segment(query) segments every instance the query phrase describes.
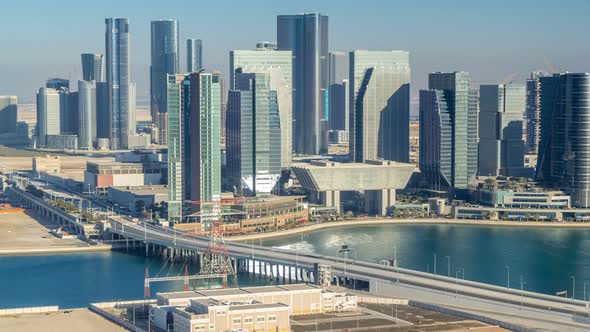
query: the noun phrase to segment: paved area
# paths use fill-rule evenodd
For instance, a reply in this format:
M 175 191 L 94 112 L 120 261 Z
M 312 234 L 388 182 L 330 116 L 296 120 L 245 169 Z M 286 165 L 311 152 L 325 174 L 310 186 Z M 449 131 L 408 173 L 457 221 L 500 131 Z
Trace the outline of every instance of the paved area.
M 72 310 L 60 311 L 55 313 L 37 314 L 0 317 L 0 331 L 52 332 L 76 332 L 80 331 L 91 332 L 105 332 L 126 331 L 125 329 L 92 312 L 87 309 L 76 309 Z

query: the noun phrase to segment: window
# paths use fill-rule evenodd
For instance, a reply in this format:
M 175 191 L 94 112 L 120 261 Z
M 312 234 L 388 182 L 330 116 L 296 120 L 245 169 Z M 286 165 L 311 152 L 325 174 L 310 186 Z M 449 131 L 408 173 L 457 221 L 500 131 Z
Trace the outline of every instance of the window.
M 259 317 L 257 317 L 257 322 L 264 322 L 265 321 L 265 317 L 263 316 Z
M 244 320 L 245 323 L 248 324 L 253 322 L 253 318 L 251 317 L 246 317 Z
M 231 321 L 233 321 L 233 324 L 240 324 L 241 322 L 241 318 L 235 318 Z
M 275 316 L 268 316 L 268 321 L 271 322 L 275 322 L 277 319 L 277 317 Z

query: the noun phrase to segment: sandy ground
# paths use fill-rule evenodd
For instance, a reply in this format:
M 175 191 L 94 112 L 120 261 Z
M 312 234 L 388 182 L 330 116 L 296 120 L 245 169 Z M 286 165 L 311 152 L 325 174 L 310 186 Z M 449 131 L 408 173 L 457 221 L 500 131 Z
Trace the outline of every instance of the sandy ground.
M 74 239 L 61 239 L 49 233 L 49 228 L 57 228 L 57 225 L 50 225 L 52 223 L 35 215 L 28 213 L 20 213 L 0 214 L 0 255 L 28 254 L 43 253 L 76 251 L 94 251 L 99 249 L 108 250 L 107 248 L 99 248 L 96 246 L 92 246 L 80 240 Z
M 76 332 L 80 331 L 91 332 L 102 332 L 125 331 L 126 330 L 87 309 L 73 309 L 54 313 L 11 316 L 0 317 L 0 331 L 54 332 Z

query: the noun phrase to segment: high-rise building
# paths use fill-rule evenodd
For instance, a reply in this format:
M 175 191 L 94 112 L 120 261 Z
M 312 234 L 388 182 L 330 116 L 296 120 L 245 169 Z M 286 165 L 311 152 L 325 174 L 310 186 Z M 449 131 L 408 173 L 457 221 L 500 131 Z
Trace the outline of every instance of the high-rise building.
M 134 133 L 129 125 L 135 122 L 135 118 L 132 118 L 131 102 L 132 94 L 130 90 L 130 68 L 129 45 L 129 23 L 127 18 L 108 18 L 105 20 L 106 30 L 105 39 L 107 96 L 109 113 L 109 136 L 111 148 L 116 149 L 127 148 L 128 144 L 128 136 Z
M 339 83 L 330 84 L 329 113 L 329 129 L 332 130 L 349 131 L 350 107 L 349 93 L 350 87 L 349 81 L 345 79 Z
M 540 90 L 540 78 L 548 75 L 543 72 L 532 72 L 526 83 L 526 152 L 537 154 L 539 145 L 541 125 L 540 116 L 541 95 Z
M 65 88 L 69 90 L 69 80 L 60 78 L 51 78 L 46 81 L 46 88 L 51 88 L 57 90 L 62 89 L 60 88 Z
M 230 52 L 230 79 L 229 83 L 230 89 L 235 89 L 235 77 L 237 72 L 248 73 L 264 73 L 269 75 L 270 81 L 270 89 L 276 91 L 280 117 L 281 135 L 280 139 L 281 159 L 281 166 L 283 170 L 289 168 L 291 164 L 293 147 L 292 143 L 293 137 L 292 125 L 293 117 L 292 109 L 293 103 L 292 76 L 292 55 L 291 51 L 279 51 L 268 48 L 259 48 L 255 50 L 234 50 Z
M 106 82 L 96 82 L 96 114 L 97 138 L 106 139 L 110 139 L 110 118 L 109 113 L 108 86 Z
M 484 176 L 495 176 L 499 175 L 512 176 L 528 176 L 524 164 L 523 118 L 526 106 L 526 93 L 524 84 L 509 83 L 511 84 L 487 85 L 480 85 L 479 141 L 478 174 Z
M 564 73 L 540 78 L 541 100 L 541 135 L 536 175 L 537 179 L 555 187 L 559 187 L 572 194 L 573 206 L 581 208 L 590 208 L 590 173 L 588 169 L 590 162 L 590 73 Z
M 256 43 L 256 49 L 263 49 L 276 50 L 277 48 L 277 44 L 276 42 L 266 41 L 260 41 Z
M 280 144 L 275 144 L 280 140 L 281 130 L 276 90 L 271 90 L 270 73 L 235 73 L 234 90 L 229 91 L 227 127 L 227 175 L 232 178 L 234 186 L 239 193 L 245 195 L 267 194 L 272 192 L 281 177 L 281 157 Z
M 470 77 L 468 72 L 455 72 L 451 73 L 429 73 L 429 90 L 420 90 L 420 141 L 419 164 L 421 172 L 433 189 L 446 190 L 453 196 L 462 193 L 474 179 L 477 172 L 477 137 L 478 114 L 477 90 L 470 89 Z
M 17 96 L 0 96 L 0 134 L 11 133 L 17 133 Z
M 328 93 L 328 24 L 329 20 L 327 16 L 319 14 L 303 14 L 299 15 L 277 15 L 277 49 L 283 51 L 292 51 L 293 65 L 293 149 L 296 153 L 309 154 L 319 154 L 327 151 L 328 111 L 329 98 Z
M 350 126 L 350 152 L 351 160 L 358 162 L 380 159 L 404 162 L 409 162 L 409 124 L 410 102 L 410 76 L 409 51 L 366 51 L 358 50 L 350 53 L 350 91 L 349 95 L 351 111 Z
M 192 72 L 197 72 L 203 69 L 202 58 L 202 39 L 187 39 L 187 72 L 191 73 Z
M 61 132 L 65 135 L 77 135 L 79 128 L 79 110 L 78 106 L 79 92 L 64 92 L 66 93 L 61 92 L 66 98 L 65 113 L 62 113 L 62 127 Z
M 178 22 L 175 20 L 157 20 L 151 22 L 151 51 L 150 84 L 151 112 L 152 122 L 156 123 L 161 134 L 157 141 L 161 144 L 166 144 L 166 106 L 167 108 L 166 96 L 167 74 L 175 74 L 179 72 L 179 35 Z
M 103 54 L 97 54 L 85 53 L 81 55 L 82 69 L 82 79 L 85 81 L 93 81 L 100 82 L 104 81 L 103 72 Z
M 328 64 L 329 64 L 329 85 L 338 84 L 345 80 L 349 80 L 349 58 L 347 53 L 341 52 L 330 52 Z
M 47 147 L 47 135 L 60 135 L 61 131 L 60 120 L 60 95 L 56 89 L 43 87 L 39 89 L 36 96 L 37 117 L 36 134 L 38 147 Z
M 169 218 L 173 221 L 183 221 L 186 202 L 191 201 L 190 212 L 202 212 L 200 220 L 206 224 L 213 219 L 219 217 L 215 213 L 215 202 L 220 202 L 221 188 L 220 120 L 220 78 L 218 74 L 200 72 L 190 74 L 184 77 L 180 75 L 168 75 L 168 135 L 169 153 L 168 157 L 169 169 Z
M 97 138 L 96 95 L 96 84 L 94 80 L 90 81 L 79 80 L 78 83 L 78 109 L 79 113 L 78 118 L 78 145 L 80 149 L 92 149 Z

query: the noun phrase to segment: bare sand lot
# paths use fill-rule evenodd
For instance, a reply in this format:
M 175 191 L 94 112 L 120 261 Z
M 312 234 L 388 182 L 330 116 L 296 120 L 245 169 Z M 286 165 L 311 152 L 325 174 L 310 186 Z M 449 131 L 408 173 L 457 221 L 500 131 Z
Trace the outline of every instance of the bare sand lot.
M 16 331 L 39 332 L 76 332 L 80 331 L 91 332 L 103 332 L 126 331 L 125 329 L 94 313 L 87 309 L 76 309 L 72 310 L 68 310 L 51 313 L 21 315 L 13 316 L 4 316 L 0 317 L 0 331 Z

